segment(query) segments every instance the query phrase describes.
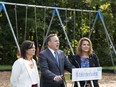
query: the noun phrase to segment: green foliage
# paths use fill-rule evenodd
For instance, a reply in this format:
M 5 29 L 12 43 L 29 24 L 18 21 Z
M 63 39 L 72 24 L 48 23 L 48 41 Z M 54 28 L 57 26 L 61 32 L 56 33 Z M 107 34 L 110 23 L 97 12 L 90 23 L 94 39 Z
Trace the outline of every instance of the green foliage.
M 111 66 L 112 65 L 110 53 L 109 55 L 109 48 L 108 47 L 104 48 L 102 47 L 98 47 L 96 50 L 96 54 L 98 55 L 100 62 L 101 66 Z
M 36 8 L 36 20 L 35 17 L 35 8 L 27 7 L 27 21 L 26 18 L 26 7 L 17 6 L 17 7 L 9 5 L 10 6 L 6 5 L 6 6 L 10 20 L 20 46 L 23 41 L 24 41 L 24 38 L 27 39 L 35 41 L 35 43 L 38 43 L 38 47 L 41 48 L 46 31 L 47 32 L 50 21 L 52 16 L 53 10 L 46 8 L 45 9 L 41 8 Z M 116 19 L 115 8 L 116 4 L 111 2 L 113 1 L 112 0 L 106 1 L 108 0 L 54 0 L 8 0 L 8 2 L 22 3 L 27 4 L 33 4 L 47 6 L 70 8 L 92 10 L 101 10 L 103 17 L 104 20 L 107 28 L 112 40 L 113 40 L 114 46 L 116 46 L 116 35 L 115 31 Z M 75 53 L 76 53 L 76 48 L 78 44 L 79 39 L 82 37 L 88 37 L 89 35 L 90 30 L 93 24 L 96 14 L 97 13 L 92 13 L 68 11 L 59 10 L 60 16 L 65 27 L 65 29 L 72 47 Z M 0 60 L 0 64 L 13 64 L 13 63 L 17 58 L 16 59 L 17 50 L 15 42 L 12 34 L 7 20 L 4 12 L 3 10 L 0 14 L 0 42 L 1 40 L 0 47 L 0 58 L 3 60 Z M 109 52 L 110 52 L 107 39 L 103 36 L 107 36 L 105 33 L 103 25 L 99 17 L 98 19 L 93 30 L 91 38 L 93 45 L 95 53 L 97 54 L 100 60 L 101 65 L 112 65 L 112 64 Z M 68 45 L 68 44 L 67 40 L 63 31 L 59 20 L 57 16 L 58 15 L 55 15 L 51 26 L 50 29 L 49 33 L 58 33 L 60 40 L 61 44 L 60 48 L 65 51 L 65 53 L 70 56 L 69 57 L 70 59 L 71 50 Z M 16 16 L 15 11 L 17 11 L 17 22 L 18 26 L 16 26 Z M 113 58 L 116 63 L 115 54 L 113 54 Z M 7 0 L 3 0 L 1 1 L 5 1 Z M 37 28 L 37 33 L 36 31 Z

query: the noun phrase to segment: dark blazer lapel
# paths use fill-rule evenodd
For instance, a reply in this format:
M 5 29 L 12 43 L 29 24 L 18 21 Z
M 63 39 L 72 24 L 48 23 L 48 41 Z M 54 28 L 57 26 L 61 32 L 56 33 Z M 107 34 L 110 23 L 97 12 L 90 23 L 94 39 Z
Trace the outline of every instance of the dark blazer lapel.
M 49 49 L 46 50 L 46 55 L 50 57 L 51 59 L 55 60 L 53 55 Z
M 58 64 L 56 60 L 53 55 L 49 49 L 47 49 L 47 54 L 54 62 L 57 66 L 59 68 Z M 59 58 L 58 57 L 58 59 L 59 59 Z
M 76 59 L 79 65 L 78 67 L 80 68 L 81 66 L 81 60 L 80 55 L 79 57 L 78 54 Z
M 89 55 L 89 63 L 90 67 L 96 67 L 95 64 L 94 57 L 91 53 L 91 55 Z
M 90 54 L 89 57 L 89 64 L 91 68 L 92 62 L 92 58 Z

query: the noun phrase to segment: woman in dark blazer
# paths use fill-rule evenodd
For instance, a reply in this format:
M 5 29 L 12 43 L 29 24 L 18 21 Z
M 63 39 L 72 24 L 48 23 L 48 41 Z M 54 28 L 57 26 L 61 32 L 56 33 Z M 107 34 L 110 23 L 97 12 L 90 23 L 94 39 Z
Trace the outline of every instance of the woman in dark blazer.
M 76 55 L 73 56 L 72 63 L 76 68 L 84 68 L 95 67 L 99 67 L 100 66 L 98 58 L 96 54 L 93 54 L 93 51 L 92 44 L 89 38 L 84 37 L 80 39 L 78 45 L 78 46 L 76 50 L 77 51 Z M 81 87 L 91 87 L 90 81 L 80 81 L 80 83 Z M 99 87 L 98 80 L 93 80 L 94 87 Z M 74 87 L 78 87 L 77 82 L 75 82 Z

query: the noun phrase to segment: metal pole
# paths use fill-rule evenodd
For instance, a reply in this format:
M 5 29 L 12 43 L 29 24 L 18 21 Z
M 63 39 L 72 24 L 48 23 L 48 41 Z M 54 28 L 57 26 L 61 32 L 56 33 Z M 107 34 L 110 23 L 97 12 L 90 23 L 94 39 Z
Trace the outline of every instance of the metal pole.
M 106 34 L 107 43 L 108 41 L 109 51 L 110 51 L 109 54 L 110 54 L 113 67 L 115 74 L 116 72 L 115 68 L 114 59 L 112 57 L 112 53 L 109 41 L 107 36 Z
M 44 8 L 55 9 L 55 7 L 45 6 L 36 5 L 24 4 L 16 3 L 4 2 L 0 2 L 1 3 L 3 3 L 9 5 L 15 5 L 22 6 L 35 7 L 36 6 L 38 8 Z M 77 9 L 65 8 L 58 7 L 59 10 L 67 10 L 74 11 L 78 11 L 82 12 L 80 11 L 87 12 L 97 12 L 99 11 L 91 10 L 85 10 Z
M 98 13 L 97 13 L 93 24 L 91 30 L 90 28 L 89 39 L 91 37 L 92 33 L 92 32 L 94 29 L 94 27 L 98 17 Z
M 57 14 L 60 21 L 62 27 L 67 40 L 69 46 L 73 55 L 74 55 L 74 53 L 71 45 L 66 32 L 65 30 L 65 26 L 63 24 L 61 19 L 57 8 L 55 8 Z
M 24 40 L 26 40 L 26 35 L 27 37 L 26 33 L 27 35 L 27 18 L 28 10 L 28 6 L 26 6 L 26 10 L 25 17 L 25 29 L 24 36 Z
M 71 45 L 66 32 L 65 33 L 65 28 L 60 17 L 59 13 L 57 8 L 55 8 L 55 10 L 57 14 L 60 21 L 62 27 L 67 40 L 69 46 L 73 55 L 74 55 L 74 53 Z M 77 81 L 78 87 L 80 87 L 80 83 L 78 82 Z
M 101 15 L 101 12 L 100 11 L 98 12 L 101 20 L 103 24 L 103 25 L 106 35 L 108 38 L 112 47 L 115 54 L 116 56 L 116 51 L 111 39 L 108 32 L 103 19 Z M 116 73 L 116 70 L 114 68 L 114 73 Z M 113 61 L 112 60 L 112 62 L 113 62 Z M 114 66 L 114 63 L 113 64 Z
M 90 83 L 91 81 L 91 86 L 94 87 L 93 81 L 91 79 Z
M 17 17 L 17 6 L 15 4 L 15 17 L 16 21 L 15 19 L 16 23 L 16 32 L 17 42 L 19 40 L 18 35 L 19 37 L 18 32 L 18 25 L 17 20 L 18 22 Z
M 16 37 L 11 23 L 6 9 L 4 3 L 2 3 L 3 8 L 7 18 L 8 22 L 10 26 L 10 28 L 14 38 L 16 44 L 19 52 L 20 54 L 20 48 Z
M 47 30 L 46 35 L 44 38 L 43 43 L 41 48 L 41 52 L 45 44 L 46 40 L 48 34 L 53 20 L 55 13 L 55 11 L 54 11 L 49 25 Z

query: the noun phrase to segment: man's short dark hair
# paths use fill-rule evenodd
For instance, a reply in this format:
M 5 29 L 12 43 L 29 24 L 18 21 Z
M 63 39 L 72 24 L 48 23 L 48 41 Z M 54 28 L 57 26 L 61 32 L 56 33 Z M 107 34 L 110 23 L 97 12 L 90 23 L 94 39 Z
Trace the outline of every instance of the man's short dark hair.
M 48 43 L 51 39 L 52 38 L 50 37 L 57 36 L 57 34 L 50 34 L 46 39 L 46 44 L 48 44 Z

